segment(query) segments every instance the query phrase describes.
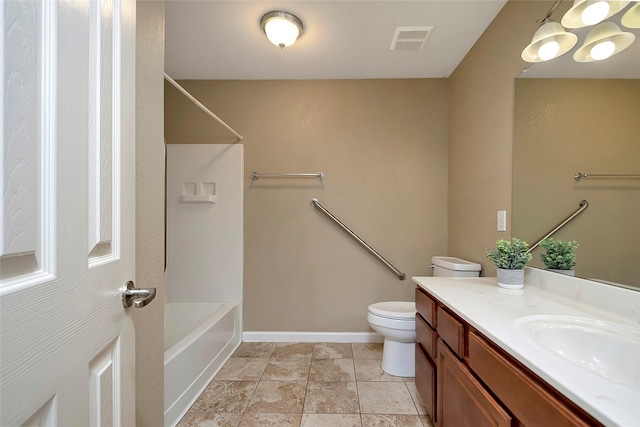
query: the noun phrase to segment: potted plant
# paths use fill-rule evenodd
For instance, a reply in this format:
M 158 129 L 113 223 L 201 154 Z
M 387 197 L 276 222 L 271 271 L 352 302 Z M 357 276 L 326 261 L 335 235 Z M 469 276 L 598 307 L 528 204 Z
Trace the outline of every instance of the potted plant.
M 576 275 L 573 268 L 576 264 L 574 251 L 580 246 L 576 241 L 567 241 L 555 240 L 551 238 L 546 238 L 541 244 L 545 251 L 546 252 L 539 255 L 548 270 L 572 276 Z
M 528 244 L 524 241 L 512 237 L 511 241 L 502 239 L 496 241 L 496 250 L 487 250 L 486 255 L 497 266 L 497 280 L 498 286 L 509 289 L 522 289 L 524 285 L 524 265 L 531 260 L 532 256 L 528 251 Z

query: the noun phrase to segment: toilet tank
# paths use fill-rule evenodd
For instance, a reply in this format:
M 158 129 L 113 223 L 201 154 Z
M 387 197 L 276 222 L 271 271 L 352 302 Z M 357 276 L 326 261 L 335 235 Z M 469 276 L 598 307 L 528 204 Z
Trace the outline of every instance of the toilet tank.
M 480 264 L 453 257 L 437 256 L 432 257 L 433 271 L 433 277 L 478 277 L 480 273 L 481 268 Z

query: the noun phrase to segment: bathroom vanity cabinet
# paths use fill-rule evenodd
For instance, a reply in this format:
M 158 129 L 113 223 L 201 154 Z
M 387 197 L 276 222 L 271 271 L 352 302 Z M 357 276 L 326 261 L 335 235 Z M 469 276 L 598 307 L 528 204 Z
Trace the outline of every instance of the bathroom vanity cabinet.
M 487 426 L 602 426 L 599 422 L 564 396 L 457 315 L 445 305 L 419 286 L 416 290 L 416 386 L 431 417 L 438 427 Z

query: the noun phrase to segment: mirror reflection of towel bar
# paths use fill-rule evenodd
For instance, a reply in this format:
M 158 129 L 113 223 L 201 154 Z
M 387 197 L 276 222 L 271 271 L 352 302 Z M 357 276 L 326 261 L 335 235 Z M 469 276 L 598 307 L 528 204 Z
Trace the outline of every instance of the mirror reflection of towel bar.
M 640 178 L 640 174 L 595 174 L 581 173 L 579 172 L 574 175 L 574 179 L 577 181 L 580 181 L 585 178 L 597 177 L 606 178 Z
M 311 173 L 291 173 L 287 174 L 277 173 L 264 173 L 252 172 L 250 176 L 252 180 L 257 180 L 262 177 L 263 178 L 281 178 L 304 177 L 313 177 L 320 181 L 324 178 L 323 172 Z

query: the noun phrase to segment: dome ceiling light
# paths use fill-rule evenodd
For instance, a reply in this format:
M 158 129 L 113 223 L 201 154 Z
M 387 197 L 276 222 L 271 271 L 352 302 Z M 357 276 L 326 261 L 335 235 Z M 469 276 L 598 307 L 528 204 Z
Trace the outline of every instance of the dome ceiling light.
M 293 44 L 303 32 L 304 27 L 302 21 L 296 16 L 287 12 L 277 11 L 271 11 L 262 16 L 261 21 L 261 28 L 265 33 L 270 42 L 282 49 Z

